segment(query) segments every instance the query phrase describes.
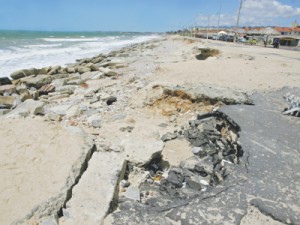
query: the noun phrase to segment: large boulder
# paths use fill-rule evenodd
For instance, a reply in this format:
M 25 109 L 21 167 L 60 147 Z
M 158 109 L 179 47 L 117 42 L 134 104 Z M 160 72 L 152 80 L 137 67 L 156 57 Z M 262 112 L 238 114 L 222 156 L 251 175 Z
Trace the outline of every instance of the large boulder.
M 43 85 L 51 83 L 51 82 L 53 78 L 49 75 L 39 75 L 35 76 L 31 76 L 27 77 L 21 79 L 21 83 L 27 84 L 25 85 L 28 87 L 33 87 L 38 89 L 42 87 Z
M 10 74 L 10 77 L 14 80 L 16 80 L 22 78 L 26 76 L 25 70 L 19 70 L 17 71 L 16 71 Z
M 14 80 L 20 79 L 21 78 L 32 75 L 36 75 L 40 74 L 44 72 L 44 68 L 40 69 L 32 68 L 28 69 L 25 69 L 16 71 L 11 74 L 10 73 L 10 77 Z

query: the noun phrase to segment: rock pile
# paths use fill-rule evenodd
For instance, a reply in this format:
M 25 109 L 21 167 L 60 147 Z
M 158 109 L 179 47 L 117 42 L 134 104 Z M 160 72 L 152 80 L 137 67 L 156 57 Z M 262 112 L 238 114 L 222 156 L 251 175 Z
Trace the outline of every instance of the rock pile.
M 300 117 L 300 97 L 298 97 L 292 94 L 288 93 L 283 97 L 289 102 L 289 106 L 288 107 L 284 109 L 283 114 L 286 115 L 290 115 L 298 117 Z
M 28 100 L 32 100 L 41 101 L 45 103 L 50 103 L 59 99 L 68 97 L 73 94 L 76 89 L 83 88 L 87 88 L 86 81 L 118 76 L 118 74 L 115 69 L 127 66 L 125 62 L 116 57 L 121 51 L 120 52 L 116 51 L 106 55 L 100 54 L 91 58 L 80 59 L 75 63 L 64 67 L 58 66 L 48 67 L 37 69 L 35 68 L 19 70 L 14 72 L 10 75 L 12 81 L 8 78 L 0 78 L 0 116 L 8 113 L 22 103 Z M 109 105 L 118 100 L 113 96 L 108 96 L 106 100 L 108 105 Z M 99 100 L 98 98 L 90 101 L 95 102 Z
M 199 195 L 204 191 L 207 191 L 214 186 L 221 184 L 239 162 L 239 158 L 243 156 L 243 151 L 238 141 L 240 127 L 230 118 L 224 113 L 218 111 L 211 113 L 198 115 L 196 120 L 189 121 L 189 125 L 186 127 L 182 126 L 181 130 L 173 135 L 169 134 L 163 136 L 164 141 L 169 141 L 175 138 L 185 138 L 191 143 L 192 147 L 193 156 L 180 162 L 181 165 L 169 167 L 168 162 L 162 160 L 162 156 L 155 158 L 143 169 L 139 169 L 130 164 L 129 165 L 125 174 L 125 179 L 121 184 L 121 191 L 126 193 L 119 198 L 119 209 L 126 208 L 137 204 L 141 204 L 145 207 L 155 208 L 155 210 L 160 210 L 173 204 L 185 201 Z M 139 177 L 140 183 L 131 185 L 131 177 Z M 126 194 L 130 186 L 136 186 L 130 189 L 129 194 Z

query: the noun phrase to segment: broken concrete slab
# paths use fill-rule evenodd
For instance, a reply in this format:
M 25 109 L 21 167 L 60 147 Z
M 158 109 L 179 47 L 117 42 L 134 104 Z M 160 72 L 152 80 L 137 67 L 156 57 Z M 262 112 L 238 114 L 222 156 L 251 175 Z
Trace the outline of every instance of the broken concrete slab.
M 0 184 L 0 205 L 1 209 L 0 220 L 0 224 L 38 224 L 41 218 L 57 213 L 69 199 L 72 188 L 80 178 L 89 159 L 94 151 L 92 139 L 82 133 L 75 133 L 56 124 L 50 124 L 38 118 L 34 119 L 27 118 L 26 120 L 22 119 L 1 119 L 0 122 L 1 127 L 0 136 L 4 137 L 0 143 L 0 163 L 1 167 L 0 176 L 2 181 Z
M 163 142 L 153 137 L 149 137 L 146 139 L 141 138 L 143 139 L 136 138 L 134 142 L 132 138 L 125 138 L 119 143 L 124 146 L 126 152 L 129 156 L 128 160 L 133 163 L 137 165 L 145 165 L 150 162 L 151 158 L 155 158 L 155 155 L 160 155 L 162 151 L 164 146 Z M 136 132 L 133 132 L 133 136 L 134 134 Z
M 37 89 L 41 88 L 43 85 L 51 83 L 54 77 L 50 75 L 40 75 L 34 76 L 30 76 L 23 78 L 20 79 L 20 82 L 25 84 L 28 87 L 33 87 Z
M 47 114 L 51 114 L 60 115 L 62 116 L 67 115 L 65 114 L 70 111 L 67 111 L 75 104 L 70 103 L 66 103 L 66 104 L 57 105 L 47 106 L 45 109 L 45 113 Z
M 88 165 L 88 168 L 81 178 L 78 184 L 74 188 L 72 194 L 72 198 L 67 202 L 66 207 L 63 211 L 65 215 L 59 220 L 59 224 L 64 225 L 79 225 L 84 224 L 88 225 L 101 224 L 109 211 L 110 207 L 113 207 L 116 196 L 118 192 L 118 184 L 125 171 L 125 159 L 118 154 L 111 152 L 95 152 Z
M 44 108 L 45 103 L 40 101 L 36 101 L 32 99 L 28 99 L 19 105 L 12 111 L 5 116 L 7 118 L 22 118 L 26 117 L 30 115 L 44 115 Z

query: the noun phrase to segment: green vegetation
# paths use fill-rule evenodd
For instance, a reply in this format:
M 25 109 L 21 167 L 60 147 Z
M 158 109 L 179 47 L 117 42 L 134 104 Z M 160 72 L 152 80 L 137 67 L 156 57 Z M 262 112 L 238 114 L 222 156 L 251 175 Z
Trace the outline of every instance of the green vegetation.
M 201 53 L 197 55 L 196 56 L 197 59 L 200 60 L 204 60 L 208 58 L 208 57 L 212 57 L 216 56 L 220 54 L 220 51 L 216 49 L 203 48 L 199 50 L 201 50 Z
M 250 40 L 247 42 L 251 45 L 256 45 L 257 44 L 257 40 L 253 39 L 251 40 Z

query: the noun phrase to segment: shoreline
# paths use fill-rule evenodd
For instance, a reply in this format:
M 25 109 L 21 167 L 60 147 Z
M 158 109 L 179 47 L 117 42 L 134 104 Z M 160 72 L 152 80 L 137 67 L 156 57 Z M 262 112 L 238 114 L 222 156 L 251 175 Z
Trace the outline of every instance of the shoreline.
M 111 51 L 116 50 L 134 43 L 138 43 L 158 37 L 154 34 L 126 34 L 122 35 L 118 33 L 104 33 L 98 37 L 86 35 L 80 36 L 75 35 L 64 36 L 60 35 L 48 36 L 44 34 L 40 35 L 37 32 L 36 36 L 24 37 L 22 39 L 22 33 L 17 33 L 15 38 L 10 36 L 1 40 L 0 41 L 0 66 L 2 66 L 2 71 L 0 76 L 9 76 L 9 74 L 17 70 L 34 67 L 38 68 L 43 67 L 58 65 L 64 66 L 70 63 L 74 63 L 76 59 L 88 57 L 92 57 L 100 53 L 106 54 Z
M 13 85 L 0 85 L 0 101 L 6 108 L 1 110 L 0 135 L 4 140 L 0 145 L 1 166 L 0 177 L 5 180 L 0 187 L 4 191 L 0 195 L 1 210 L 5 212 L 0 219 L 0 223 L 11 224 L 50 223 L 62 225 L 75 224 L 123 224 L 127 223 L 174 224 L 178 222 L 190 224 L 204 222 L 208 224 L 225 223 L 237 224 L 262 223 L 276 224 L 289 223 L 297 224 L 300 218 L 297 186 L 299 182 L 294 171 L 299 166 L 297 144 L 297 135 L 300 131 L 298 118 L 280 114 L 287 103 L 281 98 L 288 90 L 300 96 L 300 67 L 297 53 L 272 49 L 254 48 L 226 43 L 201 40 L 196 41 L 176 36 L 165 36 L 158 39 L 131 45 L 109 53 L 81 59 L 69 66 L 25 70 L 13 73 Z M 204 60 L 195 59 L 207 48 L 216 49 L 220 52 Z M 275 175 L 284 170 L 284 178 Z M 293 193 L 289 195 L 284 191 L 285 187 Z M 206 137 L 210 144 L 200 141 Z M 290 208 L 287 204 L 294 204 L 295 208 Z

